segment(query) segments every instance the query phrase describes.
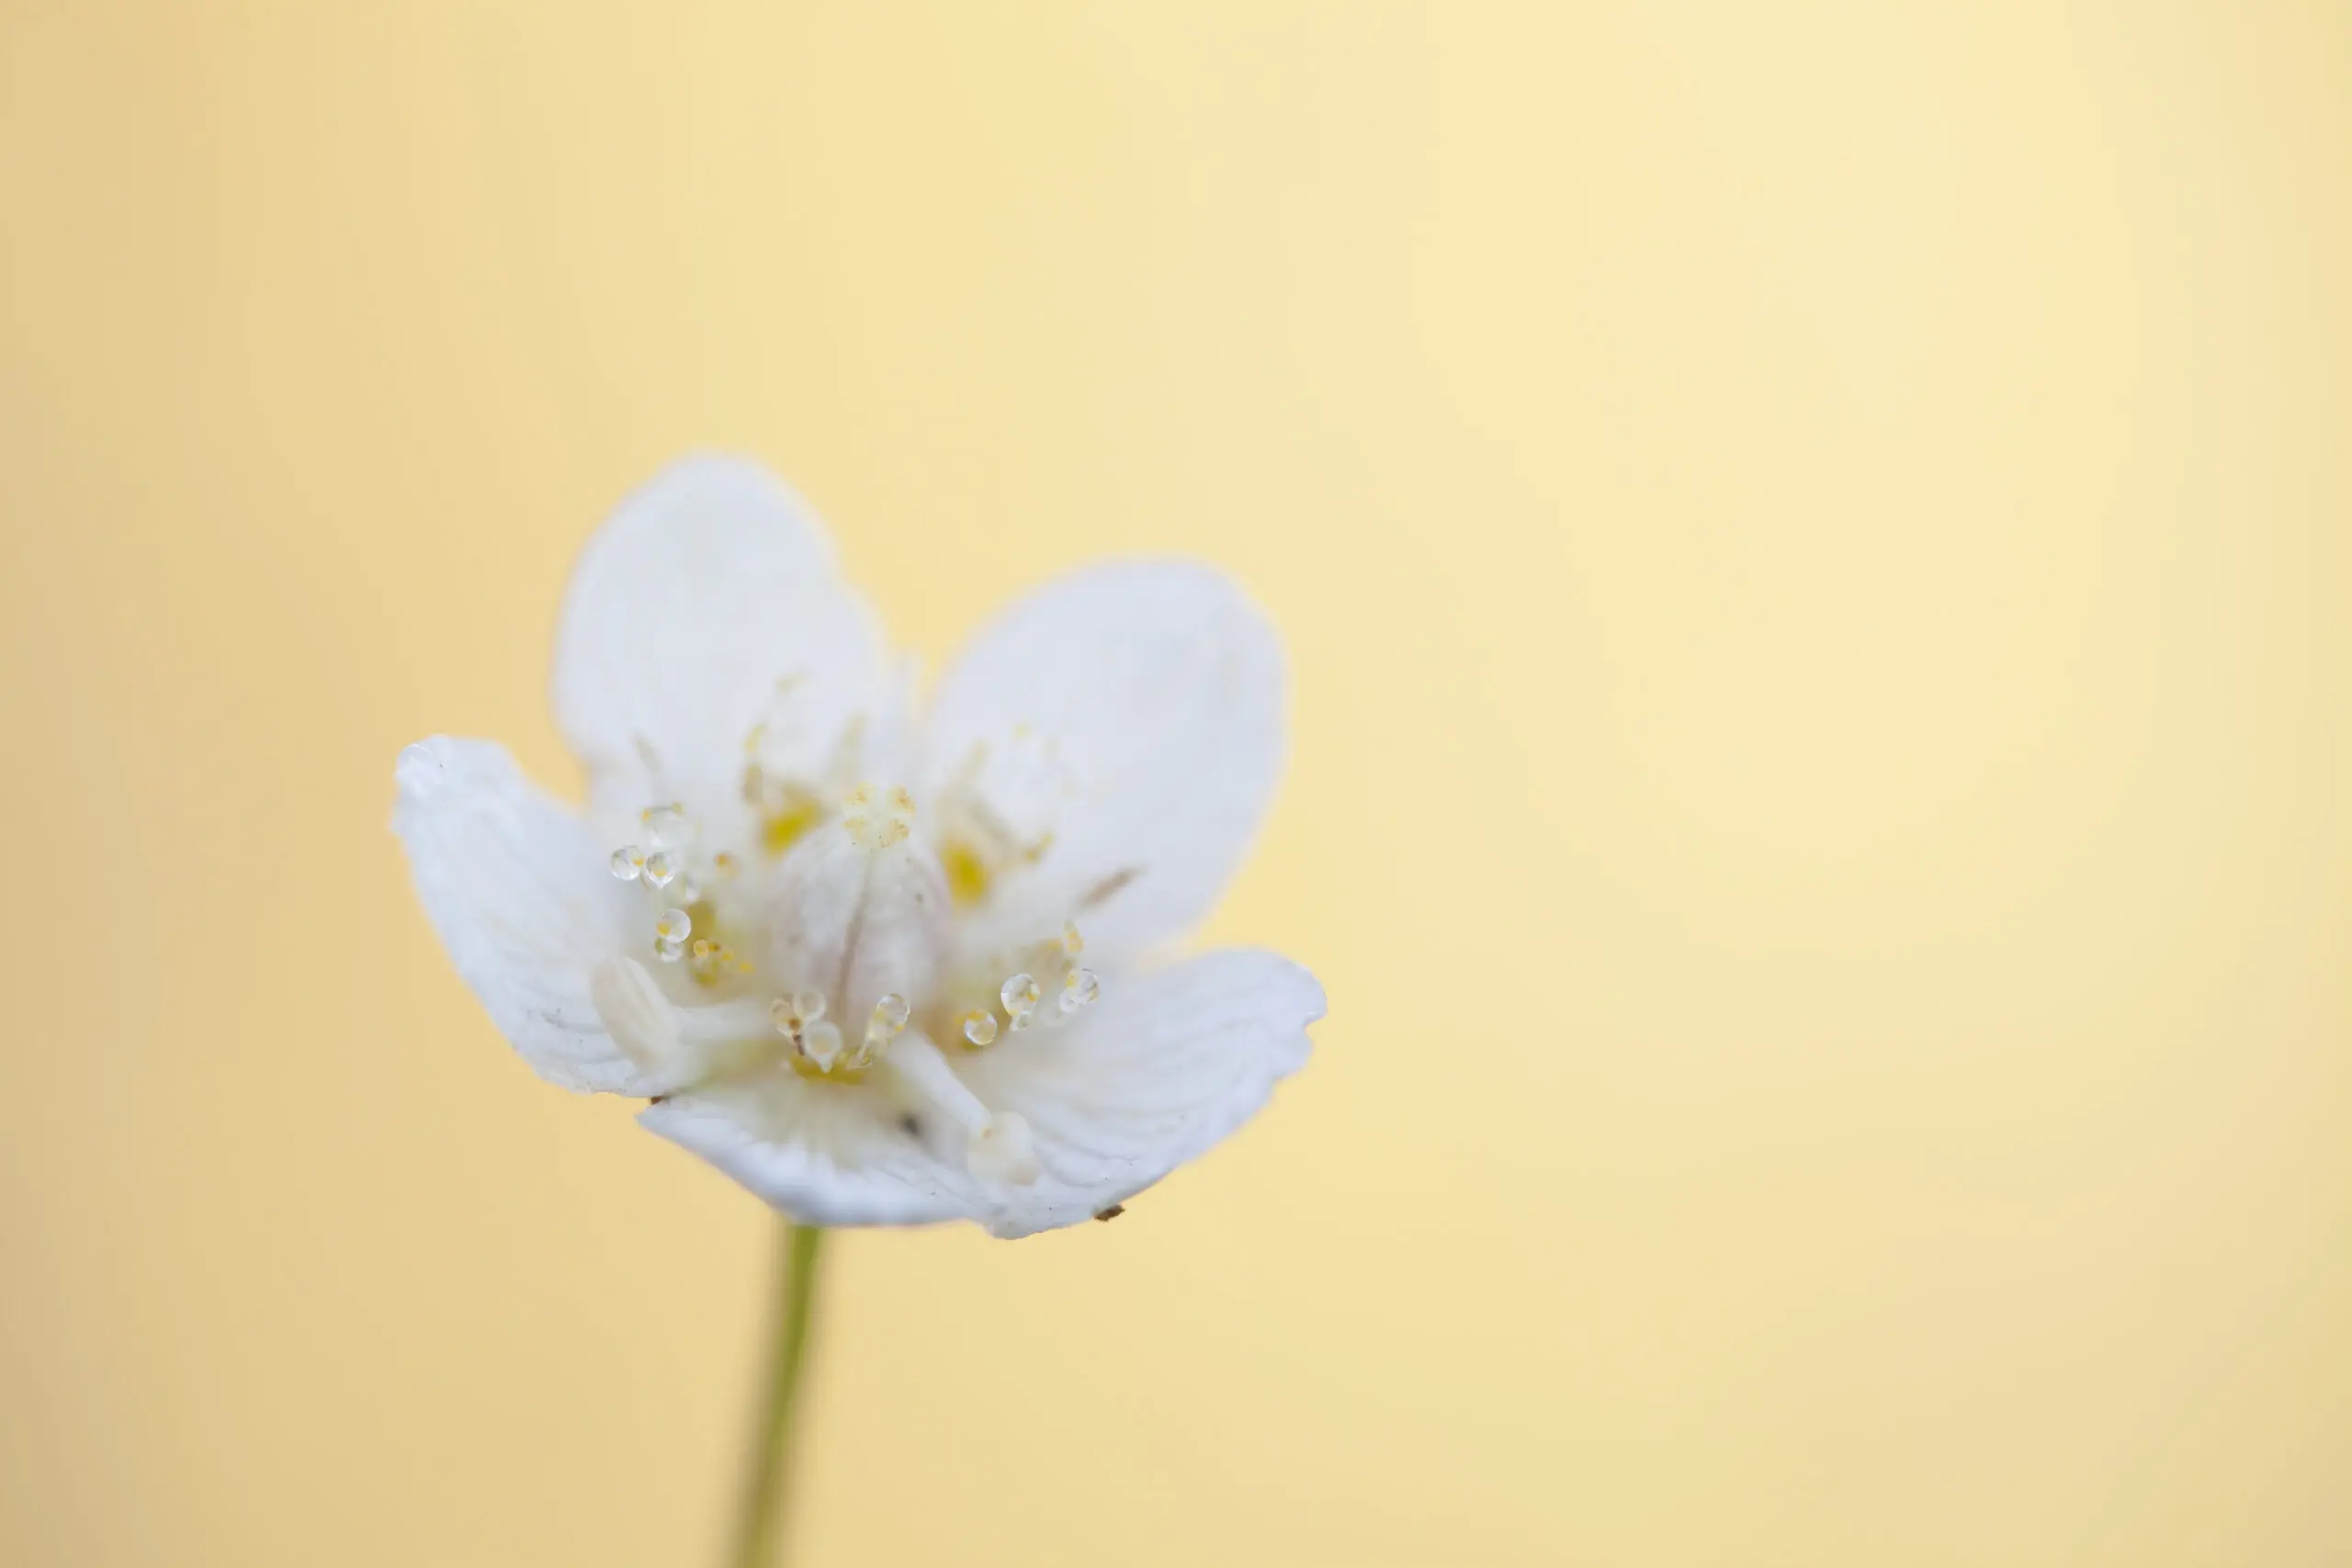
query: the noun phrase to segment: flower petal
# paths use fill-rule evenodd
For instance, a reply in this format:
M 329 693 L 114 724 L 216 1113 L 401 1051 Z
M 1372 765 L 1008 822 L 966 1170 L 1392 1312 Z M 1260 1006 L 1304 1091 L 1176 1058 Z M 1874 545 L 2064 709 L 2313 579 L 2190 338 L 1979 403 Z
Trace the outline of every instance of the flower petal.
M 503 748 L 484 741 L 436 737 L 403 750 L 396 768 L 398 796 L 391 825 L 406 850 L 418 897 L 460 976 L 474 991 L 498 1028 L 541 1077 L 573 1089 L 643 1093 L 639 1071 L 614 1043 L 589 998 L 589 974 L 596 959 L 618 950 L 625 939 L 626 903 L 592 834 L 577 815 L 528 784 Z
M 1284 745 L 1285 675 L 1283 651 L 1274 629 L 1226 576 L 1201 564 L 1139 560 L 1086 569 L 1035 592 L 979 635 L 944 677 L 934 704 L 924 761 L 925 798 L 944 802 L 951 822 L 963 801 L 1035 852 L 992 882 L 977 910 L 976 937 L 983 942 L 1033 939 L 1074 914 L 1099 953 L 1131 953 L 1181 933 L 1204 916 L 1246 851 L 1279 776 Z
M 996 1111 L 1026 1118 L 1045 1176 L 1031 1187 L 1009 1190 L 1011 1201 L 987 1222 L 1000 1236 L 1018 1236 L 1081 1221 L 1152 1185 L 1180 1164 L 1198 1156 L 1238 1127 L 1266 1101 L 1276 1083 L 1304 1065 L 1310 1048 L 1306 1027 L 1325 1014 L 1324 991 L 1307 971 L 1272 953 L 1235 949 L 1214 953 L 1107 986 L 1102 1001 L 1079 1021 L 1057 1030 L 1033 1030 L 961 1061 L 958 1071 L 980 1100 Z
M 648 1107 L 638 1118 L 646 1128 L 708 1161 L 772 1205 L 803 1224 L 828 1226 L 920 1224 L 983 1215 L 996 1205 L 918 1119 L 910 1123 L 896 1101 L 873 1087 L 812 1083 L 781 1071 L 756 1081 L 682 1092 Z
M 587 769 L 598 816 L 611 821 L 657 800 L 683 799 L 702 815 L 732 812 L 743 773 L 745 739 L 786 679 L 794 682 L 790 703 L 813 772 L 856 715 L 878 715 L 888 700 L 883 644 L 869 611 L 841 579 L 823 527 L 799 498 L 756 465 L 743 459 L 703 456 L 676 462 L 624 502 L 584 548 L 567 592 L 556 656 L 552 699 L 560 729 Z

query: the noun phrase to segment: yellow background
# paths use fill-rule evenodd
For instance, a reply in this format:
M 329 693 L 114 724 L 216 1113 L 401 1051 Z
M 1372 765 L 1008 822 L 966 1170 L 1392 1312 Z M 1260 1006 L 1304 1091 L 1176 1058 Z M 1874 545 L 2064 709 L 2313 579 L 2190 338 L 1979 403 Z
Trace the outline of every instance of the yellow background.
M 1294 651 L 1296 751 L 1261 849 L 1208 933 L 1293 952 L 1331 992 L 1316 1062 L 1242 1137 L 1102 1225 L 1007 1246 L 969 1232 L 850 1235 L 831 1253 L 802 1541 L 812 1564 L 2325 1564 L 2352 1542 L 2352 21 L 2341 6 L 12 6 L 0 35 L 0 516 L 5 516 L 6 1125 L 0 1164 L 0 1560 L 14 1564 L 691 1564 L 711 1562 L 729 1491 L 767 1266 L 764 1212 L 606 1102 L 541 1087 L 499 1042 L 425 930 L 385 823 L 397 748 L 435 729 L 505 738 L 541 777 L 572 784 L 542 702 L 555 596 L 575 547 L 623 491 L 690 446 L 757 453 L 808 491 L 898 635 L 934 660 L 1018 587 L 1101 552 L 1179 549 L 1226 564 L 1272 609 Z

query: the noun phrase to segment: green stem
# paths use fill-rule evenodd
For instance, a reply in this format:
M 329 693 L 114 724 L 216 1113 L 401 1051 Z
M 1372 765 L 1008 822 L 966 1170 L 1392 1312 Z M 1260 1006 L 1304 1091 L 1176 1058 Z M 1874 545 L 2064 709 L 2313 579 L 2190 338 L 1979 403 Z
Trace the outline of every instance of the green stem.
M 732 1568 L 771 1568 L 782 1560 L 780 1546 L 786 1517 L 793 1420 L 813 1312 L 814 1288 L 822 1229 L 785 1221 L 778 1253 L 782 1268 L 778 1281 L 779 1306 L 769 1348 L 765 1387 L 729 1559 Z

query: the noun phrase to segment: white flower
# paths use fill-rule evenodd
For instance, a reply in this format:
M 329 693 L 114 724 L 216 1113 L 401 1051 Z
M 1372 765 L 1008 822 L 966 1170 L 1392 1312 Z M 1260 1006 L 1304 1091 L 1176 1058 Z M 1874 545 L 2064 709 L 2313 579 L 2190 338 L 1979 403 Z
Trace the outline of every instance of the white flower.
M 1305 1059 L 1324 997 L 1311 976 L 1275 954 L 1234 950 L 1155 965 L 1150 954 L 1201 919 L 1242 856 L 1280 771 L 1284 668 L 1275 634 L 1224 577 L 1198 565 L 1138 561 L 1081 570 L 1032 595 L 975 639 L 921 714 L 803 503 L 750 463 L 702 457 L 675 465 L 623 504 L 583 552 L 563 609 L 552 688 L 558 722 L 589 774 L 589 805 L 579 814 L 531 786 L 500 746 L 437 737 L 401 752 L 395 818 L 424 907 L 462 976 L 527 1062 L 557 1084 L 652 1099 L 640 1120 L 806 1224 L 901 1225 L 969 1217 L 1012 1237 L 1105 1213 L 1237 1129 Z

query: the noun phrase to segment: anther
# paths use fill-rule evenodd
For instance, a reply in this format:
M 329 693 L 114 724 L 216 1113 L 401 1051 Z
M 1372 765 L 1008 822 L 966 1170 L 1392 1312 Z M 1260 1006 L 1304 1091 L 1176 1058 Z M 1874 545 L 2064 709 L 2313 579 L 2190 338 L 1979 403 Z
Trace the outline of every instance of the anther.
M 802 991 L 786 996 L 778 996 L 770 1003 L 770 1016 L 777 1030 L 787 1036 L 797 1038 L 810 1025 L 821 1018 L 825 1010 L 824 999 L 820 994 L 810 991 Z
M 812 991 L 803 991 L 775 998 L 770 1005 L 770 1015 L 775 1028 L 789 1040 L 795 1051 L 822 1070 L 829 1069 L 841 1055 L 843 1037 L 838 1027 L 822 1018 L 826 1005 L 822 995 Z

